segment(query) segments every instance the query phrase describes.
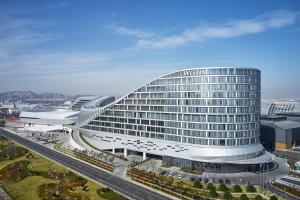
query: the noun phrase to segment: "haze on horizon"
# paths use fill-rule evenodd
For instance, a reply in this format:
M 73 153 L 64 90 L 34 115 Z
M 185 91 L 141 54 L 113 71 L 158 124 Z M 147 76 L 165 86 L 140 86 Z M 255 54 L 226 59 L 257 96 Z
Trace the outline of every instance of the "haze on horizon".
M 300 65 L 300 25 L 299 20 L 300 2 L 296 0 L 284 1 L 269 1 L 265 0 L 243 1 L 232 0 L 226 1 L 200 1 L 194 0 L 188 1 L 118 1 L 114 0 L 110 1 L 57 0 L 49 1 L 20 1 L 0 0 L 0 92 L 15 90 L 31 90 L 37 92 L 60 92 L 68 95 L 85 94 L 96 94 L 121 96 L 158 77 L 176 70 L 193 67 L 210 66 L 230 66 L 253 67 L 260 69 L 262 73 L 262 98 L 287 98 L 300 97 Z

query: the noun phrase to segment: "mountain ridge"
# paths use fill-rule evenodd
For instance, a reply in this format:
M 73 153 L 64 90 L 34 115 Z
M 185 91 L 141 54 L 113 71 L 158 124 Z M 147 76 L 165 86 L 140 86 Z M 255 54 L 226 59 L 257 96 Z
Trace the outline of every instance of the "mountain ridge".
M 70 96 L 55 92 L 51 92 L 37 93 L 30 90 L 24 91 L 14 90 L 16 91 L 12 91 L 0 92 L 0 101 L 10 101 L 14 102 L 19 101 L 24 101 L 30 99 L 62 99 L 67 100 L 71 98 L 71 96 Z

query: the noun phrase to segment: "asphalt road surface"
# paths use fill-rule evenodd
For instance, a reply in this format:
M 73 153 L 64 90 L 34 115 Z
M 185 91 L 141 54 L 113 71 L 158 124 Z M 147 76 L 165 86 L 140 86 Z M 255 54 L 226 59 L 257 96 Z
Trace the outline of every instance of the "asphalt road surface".
M 19 136 L 1 128 L 0 129 L 0 135 L 17 142 L 49 158 L 86 176 L 107 186 L 108 187 L 125 195 L 132 199 L 141 200 L 165 200 L 171 199 L 160 194 L 125 180 L 121 178 L 115 176 L 109 173 L 96 168 L 90 165 L 77 160 L 48 148 Z

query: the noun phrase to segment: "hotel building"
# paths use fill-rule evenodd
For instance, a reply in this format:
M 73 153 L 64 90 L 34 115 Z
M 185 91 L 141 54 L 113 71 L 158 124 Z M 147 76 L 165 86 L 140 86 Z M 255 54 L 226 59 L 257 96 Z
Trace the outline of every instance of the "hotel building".
M 144 159 L 147 154 L 161 156 L 164 162 L 183 167 L 202 167 L 206 169 L 247 170 L 256 170 L 260 163 L 270 163 L 274 157 L 265 151 L 259 140 L 260 136 L 260 123 L 261 72 L 257 69 L 247 68 L 217 67 L 219 68 L 196 68 L 177 71 L 166 75 L 152 81 L 108 105 L 96 112 L 83 122 L 80 122 L 77 140 L 81 138 L 83 143 L 88 143 L 88 146 L 106 150 L 124 149 L 125 156 L 128 150 L 143 153 Z

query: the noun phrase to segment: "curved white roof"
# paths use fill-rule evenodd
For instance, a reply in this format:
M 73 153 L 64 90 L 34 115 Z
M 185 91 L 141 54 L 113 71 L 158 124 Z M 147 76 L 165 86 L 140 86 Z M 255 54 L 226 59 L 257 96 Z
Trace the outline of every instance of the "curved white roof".
M 89 117 L 98 111 L 103 109 L 103 107 L 112 102 L 115 101 L 115 97 L 111 96 L 103 96 L 105 97 L 100 97 L 93 100 L 84 104 L 81 108 L 76 125 L 77 126 L 79 127 L 83 125 Z
M 67 109 L 31 109 L 29 110 L 22 110 L 20 116 L 20 120 L 25 123 L 43 124 L 50 125 L 54 125 L 73 124 L 77 120 L 79 111 L 75 111 Z
M 79 113 L 79 111 L 76 111 L 64 109 L 33 109 L 29 110 L 22 110 L 20 116 L 20 118 L 27 118 L 44 119 L 64 119 L 70 117 Z
M 209 162 L 224 163 L 248 164 L 259 163 L 263 163 L 272 161 L 275 157 L 273 155 L 267 152 L 265 152 L 263 146 L 260 144 L 251 144 L 253 145 L 248 145 L 232 147 L 233 146 L 216 147 L 212 148 L 211 146 L 205 147 L 200 147 L 196 149 L 191 149 L 191 157 L 195 160 L 205 161 Z M 262 155 L 256 154 L 260 152 L 264 152 Z

